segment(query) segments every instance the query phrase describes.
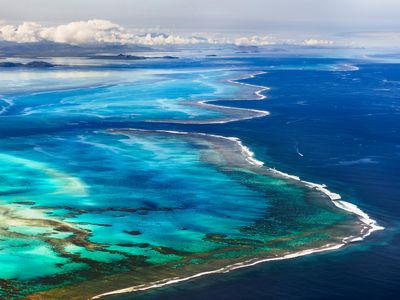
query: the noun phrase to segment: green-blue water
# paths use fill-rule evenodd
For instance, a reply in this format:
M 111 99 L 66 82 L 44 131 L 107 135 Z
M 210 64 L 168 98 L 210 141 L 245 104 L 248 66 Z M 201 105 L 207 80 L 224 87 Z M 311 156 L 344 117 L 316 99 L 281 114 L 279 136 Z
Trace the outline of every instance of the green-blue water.
M 160 68 L 120 69 L 110 66 L 71 69 L 61 67 L 47 71 L 26 71 L 5 72 L 0 81 L 2 96 L 0 162 L 0 217 L 3 223 L 0 229 L 1 295 L 6 298 L 85 298 L 113 290 L 169 278 L 190 276 L 202 271 L 209 271 L 247 260 L 276 257 L 329 244 L 341 244 L 344 237 L 360 234 L 361 224 L 356 215 L 337 208 L 326 194 L 301 182 L 275 173 L 268 168 L 254 165 L 245 150 L 237 141 L 213 136 L 155 131 L 151 129 L 168 129 L 168 122 L 223 122 L 231 119 L 246 118 L 256 113 L 243 110 L 216 109 L 196 104 L 200 100 L 258 98 L 253 94 L 258 88 L 233 83 L 226 80 L 242 77 L 251 72 L 237 67 L 223 68 L 218 64 L 206 67 Z M 142 131 L 122 129 L 136 127 L 147 129 Z M 152 121 L 165 121 L 161 125 Z

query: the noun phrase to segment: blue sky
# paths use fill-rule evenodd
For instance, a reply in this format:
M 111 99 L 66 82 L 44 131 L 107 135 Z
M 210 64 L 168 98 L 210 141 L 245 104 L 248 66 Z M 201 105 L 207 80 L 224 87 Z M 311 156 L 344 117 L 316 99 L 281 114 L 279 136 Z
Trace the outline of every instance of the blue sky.
M 97 18 L 110 20 L 126 27 L 151 27 L 158 26 L 176 30 L 261 31 L 320 31 L 329 32 L 348 31 L 395 30 L 400 28 L 400 0 L 246 0 L 139 0 L 24 0 L 0 0 L 0 19 L 14 22 L 31 21 L 50 23 L 58 23 Z

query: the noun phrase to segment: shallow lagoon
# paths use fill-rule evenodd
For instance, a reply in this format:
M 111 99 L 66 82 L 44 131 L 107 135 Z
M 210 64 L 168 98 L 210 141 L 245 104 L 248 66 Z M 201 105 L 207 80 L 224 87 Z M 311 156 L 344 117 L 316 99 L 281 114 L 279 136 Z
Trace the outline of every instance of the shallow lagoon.
M 259 165 L 251 158 L 251 154 L 236 140 L 212 136 L 153 131 L 110 130 L 116 122 L 120 127 L 135 122 L 150 120 L 179 121 L 221 121 L 255 114 L 244 110 L 234 114 L 228 109 L 211 110 L 191 104 L 200 100 L 249 98 L 254 88 L 236 85 L 225 80 L 245 76 L 243 71 L 181 71 L 141 76 L 124 71 L 110 77 L 111 85 L 87 83 L 78 87 L 37 92 L 29 86 L 9 88 L 3 97 L 9 101 L 0 118 L 3 132 L 7 133 L 0 146 L 2 164 L 0 187 L 2 227 L 1 236 L 3 296 L 10 298 L 30 297 L 84 298 L 117 289 L 178 277 L 182 278 L 203 272 L 216 270 L 247 261 L 251 262 L 330 245 L 340 245 L 347 236 L 359 236 L 364 226 L 356 215 L 339 209 L 323 191 Z M 79 129 L 82 123 L 89 123 L 91 128 Z M 30 131 L 23 135 L 23 129 L 28 123 Z M 50 81 L 57 81 L 50 71 Z M 50 290 L 44 294 L 35 293 Z

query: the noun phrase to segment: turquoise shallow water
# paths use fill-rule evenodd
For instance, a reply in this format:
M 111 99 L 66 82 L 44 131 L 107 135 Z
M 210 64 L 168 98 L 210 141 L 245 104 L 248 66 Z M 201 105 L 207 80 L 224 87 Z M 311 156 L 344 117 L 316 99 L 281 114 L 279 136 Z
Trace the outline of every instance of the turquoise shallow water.
M 18 74 L 22 79 L 22 83 L 3 79 L 0 84 L 9 86 L 14 92 L 3 98 L 16 104 L 3 111 L 3 115 L 32 115 L 32 117 L 45 115 L 50 118 L 62 118 L 80 120 L 90 117 L 104 119 L 150 120 L 169 119 L 204 119 L 221 117 L 218 113 L 194 107 L 187 107 L 185 103 L 201 100 L 220 99 L 230 99 L 234 97 L 246 97 L 246 91 L 241 91 L 238 86 L 226 82 L 227 79 L 243 76 L 244 73 L 229 71 L 176 72 L 164 73 L 157 71 L 153 73 L 139 71 L 101 72 L 88 71 L 79 73 L 80 80 L 73 78 L 74 72 L 47 71 L 47 79 L 43 73 L 38 79 L 32 79 L 35 83 L 30 83 L 30 78 L 34 76 L 31 72 Z M 58 86 L 60 90 L 40 91 L 44 85 Z M 40 92 L 29 92 L 36 89 Z M 14 91 L 21 91 L 18 95 Z M 3 103 L 6 109 L 7 103 Z
M 3 222 L 3 234 L 8 237 L 1 241 L 3 271 L 1 275 L 4 280 L 31 280 L 44 276 L 58 276 L 76 270 L 85 270 L 97 262 L 108 264 L 125 260 L 133 256 L 144 256 L 144 263 L 161 264 L 180 260 L 185 256 L 197 253 L 209 253 L 232 244 L 248 244 L 256 247 L 247 250 L 264 249 L 269 242 L 281 237 L 301 234 L 305 230 L 316 230 L 306 239 L 293 239 L 290 247 L 306 244 L 314 239 L 322 241 L 330 236 L 318 231 L 349 218 L 329 208 L 314 206 L 304 202 L 307 192 L 300 186 L 288 183 L 285 179 L 257 175 L 252 171 L 248 174 L 237 168 L 227 169 L 222 158 L 214 150 L 210 150 L 210 142 L 197 138 L 155 133 L 133 133 L 129 135 L 104 132 L 85 132 L 78 135 L 44 135 L 10 139 L 1 146 L 2 155 L 1 194 Z M 215 156 L 216 164 L 204 163 L 202 156 L 209 158 Z M 256 220 L 262 224 L 261 230 L 257 230 Z M 211 234 L 218 234 L 216 238 L 206 238 Z M 65 228 L 61 222 L 66 223 L 72 228 Z M 83 235 L 84 241 L 76 238 Z M 239 256 L 233 252 L 227 255 Z M 277 203 L 283 200 L 287 203 Z
M 226 80 L 244 76 L 244 71 L 191 69 L 162 71 L 107 71 L 80 70 L 77 75 L 80 79 L 66 79 L 65 70 L 41 71 L 39 76 L 15 74 L 25 79 L 20 83 L 8 79 L 0 82 L 4 89 L 0 126 L 4 136 L 0 148 L 0 215 L 3 225 L 0 230 L 2 296 L 9 298 L 18 298 L 51 289 L 44 297 L 66 298 L 86 298 L 105 291 L 177 276 L 185 276 L 258 257 L 270 257 L 341 242 L 344 237 L 360 233 L 360 223 L 356 217 L 335 207 L 326 194 L 248 162 L 249 155 L 237 141 L 202 135 L 187 135 L 150 131 L 109 130 L 116 124 L 129 127 L 134 122 L 152 121 L 223 120 L 232 118 L 230 110 L 212 110 L 193 104 L 199 100 L 248 98 L 255 88 L 233 84 Z M 83 286 L 88 293 L 79 294 Z
M 400 160 L 399 143 L 400 121 L 399 107 L 400 101 L 400 65 L 396 63 L 358 61 L 359 70 L 346 72 L 311 70 L 287 70 L 273 71 L 244 82 L 271 86 L 267 101 L 257 102 L 224 103 L 230 105 L 270 110 L 271 116 L 238 123 L 202 126 L 199 130 L 226 135 L 235 134 L 256 153 L 256 157 L 271 166 L 291 174 L 295 174 L 314 182 L 325 182 L 331 190 L 340 193 L 342 197 L 356 204 L 385 227 L 385 231 L 375 232 L 363 241 L 345 249 L 283 261 L 268 263 L 222 275 L 211 276 L 161 289 L 153 289 L 142 294 L 122 295 L 120 299 L 161 300 L 196 299 L 240 300 L 244 298 L 253 300 L 345 299 L 381 299 L 394 300 L 400 297 L 400 240 L 399 236 Z M 253 59 L 255 66 L 276 63 L 272 58 Z M 296 61 L 309 63 L 313 60 L 298 57 Z M 295 59 L 286 57 L 279 61 L 292 61 Z M 358 62 L 350 59 L 349 64 Z

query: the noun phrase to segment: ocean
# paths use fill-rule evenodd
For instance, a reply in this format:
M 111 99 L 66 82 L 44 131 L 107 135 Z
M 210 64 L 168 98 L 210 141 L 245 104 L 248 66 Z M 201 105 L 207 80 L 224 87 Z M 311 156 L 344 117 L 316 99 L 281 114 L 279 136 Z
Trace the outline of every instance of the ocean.
M 127 287 L 144 273 L 145 283 L 161 279 L 145 271 L 162 265 L 160 277 L 191 276 L 197 269 L 205 272 L 256 257 L 260 259 L 272 251 L 277 256 L 335 243 L 352 234 L 354 241 L 339 249 L 290 259 L 268 262 L 222 274 L 214 274 L 157 289 L 114 297 L 120 299 L 343 299 L 396 299 L 400 271 L 398 225 L 399 168 L 400 164 L 399 115 L 400 68 L 398 64 L 372 60 L 312 57 L 268 57 L 259 54 L 196 58 L 190 57 L 172 61 L 118 64 L 111 62 L 74 66 L 59 66 L 52 70 L 5 71 L 0 81 L 2 104 L 0 119 L 2 173 L 1 194 L 7 228 L 2 232 L 3 270 L 0 275 L 5 282 L 1 290 L 6 297 L 15 298 L 42 292 L 61 297 L 89 282 L 87 293 L 91 296 Z M 331 193 L 338 193 L 345 201 L 355 204 L 385 229 L 373 232 L 362 241 L 355 232 L 362 225 L 356 217 L 335 207 L 324 192 L 292 179 L 273 173 L 275 169 L 313 183 L 325 184 Z M 266 167 L 256 166 L 261 161 Z
M 313 181 L 327 184 L 332 191 L 337 191 L 377 219 L 386 229 L 373 235 L 369 239 L 342 250 L 307 256 L 285 261 L 267 263 L 246 269 L 189 282 L 140 295 L 135 295 L 135 299 L 314 299 L 398 299 L 400 275 L 399 203 L 400 193 L 400 65 L 395 63 L 369 62 L 356 61 L 357 70 L 345 72 L 310 70 L 264 70 L 269 73 L 244 81 L 248 83 L 270 87 L 266 101 L 250 102 L 224 102 L 220 104 L 267 110 L 272 114 L 268 117 L 217 126 L 207 126 L 207 131 L 220 134 L 236 133 L 256 154 L 257 158 L 278 169 Z M 259 61 L 255 60 L 254 65 L 258 65 Z

